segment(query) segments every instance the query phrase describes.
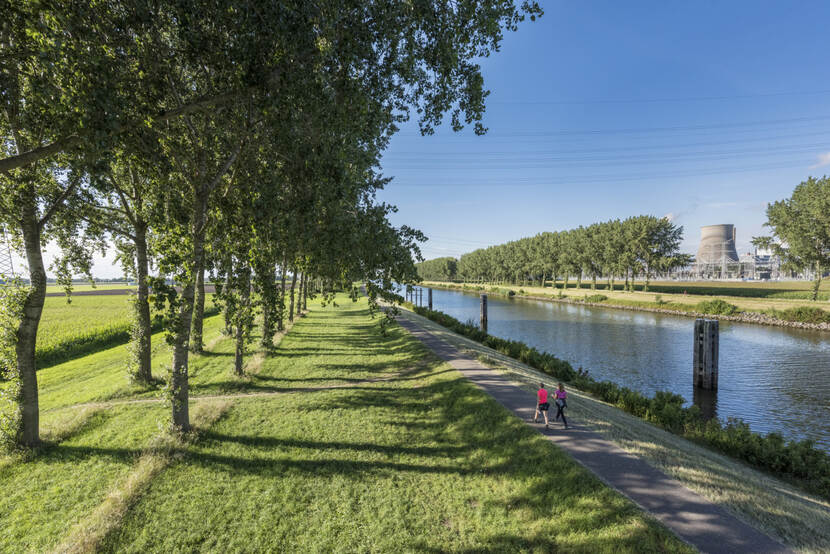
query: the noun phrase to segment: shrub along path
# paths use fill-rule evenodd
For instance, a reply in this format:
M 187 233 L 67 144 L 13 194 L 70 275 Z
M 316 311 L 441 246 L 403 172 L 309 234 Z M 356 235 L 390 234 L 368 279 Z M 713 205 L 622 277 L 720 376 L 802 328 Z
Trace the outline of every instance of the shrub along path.
M 564 430 L 557 423 L 548 431 L 540 424 L 531 424 L 548 439 L 562 448 L 581 464 L 592 471 L 604 481 L 631 499 L 656 517 L 683 539 L 704 552 L 791 552 L 787 548 L 736 518 L 720 507 L 688 489 L 677 481 L 639 459 L 627 453 L 597 433 L 577 426 Z M 418 325 L 418 319 L 407 312 L 397 320 L 408 331 L 441 358 L 523 420 L 528 421 L 533 417 L 532 398 L 519 386 L 473 359 Z

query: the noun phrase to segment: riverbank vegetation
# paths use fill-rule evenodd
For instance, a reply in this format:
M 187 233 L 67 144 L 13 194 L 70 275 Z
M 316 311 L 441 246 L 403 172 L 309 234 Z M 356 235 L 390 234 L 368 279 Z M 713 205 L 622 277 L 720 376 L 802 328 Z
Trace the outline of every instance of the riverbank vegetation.
M 116 380 L 124 384 L 124 347 L 117 348 L 122 370 L 112 366 L 110 350 L 43 370 L 42 375 L 55 384 L 44 389 L 46 442 L 37 453 L 0 457 L 0 541 L 12 551 L 63 551 L 140 552 L 202 549 L 298 551 L 415 550 L 633 552 L 691 552 L 689 547 L 427 351 L 403 329 L 393 325 L 382 333 L 365 297 L 355 302 L 342 293 L 322 308 L 322 297 L 311 301 L 309 313 L 298 320 L 276 349 L 265 352 L 260 364 L 238 379 L 233 368 L 234 337 L 223 334 L 221 316 L 206 320 L 204 354 L 193 357 L 193 432 L 182 436 L 166 431 L 164 401 L 156 395 L 111 395 L 105 391 Z M 99 390 L 79 405 L 65 396 L 68 378 L 84 381 L 85 390 Z
M 736 418 L 725 422 L 718 419 L 703 420 L 697 406 L 684 407 L 685 401 L 682 396 L 668 392 L 659 392 L 651 397 L 608 381 L 597 381 L 585 374 L 577 371 L 567 361 L 561 360 L 552 354 L 540 351 L 521 342 L 492 336 L 473 325 L 463 323 L 443 313 L 409 305 L 414 311 L 464 336 L 481 343 L 501 353 L 590 394 L 601 400 L 655 424 L 669 431 L 699 443 L 790 481 L 808 491 L 830 500 L 830 455 L 816 448 L 810 440 L 786 442 L 777 432 L 763 435 L 751 431 L 748 425 Z
M 584 287 L 580 289 L 570 288 L 566 290 L 559 289 L 552 293 L 550 288 L 527 286 L 519 288 L 479 284 L 466 284 L 435 282 L 423 282 L 424 286 L 501 295 L 509 297 L 520 296 L 536 299 L 572 302 L 591 302 L 588 298 L 594 296 L 595 302 L 612 307 L 654 310 L 691 316 L 720 315 L 738 318 L 749 323 L 784 325 L 791 323 L 801 323 L 811 326 L 821 326 L 830 323 L 830 310 L 824 310 L 808 301 L 756 298 L 749 296 L 733 296 L 711 297 L 701 301 L 700 296 L 688 294 L 656 294 L 637 292 L 608 291 L 606 288 L 601 295 L 592 295 Z M 599 301 L 599 296 L 606 297 Z

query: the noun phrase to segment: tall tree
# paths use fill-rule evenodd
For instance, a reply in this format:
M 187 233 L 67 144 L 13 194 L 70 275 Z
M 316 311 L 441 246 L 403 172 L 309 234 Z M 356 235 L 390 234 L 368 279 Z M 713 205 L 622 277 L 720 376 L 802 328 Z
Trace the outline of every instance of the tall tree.
M 814 277 L 811 300 L 817 300 L 821 282 L 824 273 L 830 265 L 830 178 L 826 177 L 818 179 L 810 177 L 795 188 L 791 197 L 768 205 L 766 225 L 772 230 L 772 237 L 753 237 L 753 245 L 769 248 L 780 257 L 786 266 L 796 270 L 811 269 Z

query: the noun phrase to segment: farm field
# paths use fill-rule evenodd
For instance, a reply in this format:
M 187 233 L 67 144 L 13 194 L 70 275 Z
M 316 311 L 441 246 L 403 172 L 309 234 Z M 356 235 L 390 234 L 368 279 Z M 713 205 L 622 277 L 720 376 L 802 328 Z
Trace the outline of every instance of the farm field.
M 314 304 L 271 353 L 252 352 L 245 378 L 233 376 L 230 339 L 219 334 L 218 316 L 208 321 L 208 353 L 193 358 L 193 420 L 198 432 L 182 441 L 159 430 L 169 411 L 154 398 L 158 393 L 114 391 L 109 383 L 125 379 L 115 360 L 119 347 L 44 370 L 43 402 L 49 406 L 44 421 L 49 444 L 28 461 L 11 455 L 0 459 L 0 542 L 11 551 L 278 551 L 499 550 L 503 551 L 686 552 L 691 550 L 623 497 L 613 491 L 429 353 L 397 326 L 382 336 L 363 299 L 355 305 L 343 297 L 338 308 Z M 110 398 L 110 403 L 68 405 Z M 62 392 L 74 381 L 76 394 Z M 165 361 L 160 353 L 154 369 Z
M 39 367 L 45 367 L 75 357 L 117 344 L 125 343 L 129 340 L 130 328 L 130 310 L 129 299 L 126 295 L 74 296 L 71 303 L 67 303 L 64 297 L 46 297 L 38 335 L 37 356 Z M 206 311 L 212 308 L 212 294 L 206 294 Z
M 90 291 L 102 291 L 116 289 L 132 289 L 136 288 L 134 284 L 129 284 L 128 282 L 118 283 L 97 283 L 93 286 L 87 282 L 84 283 L 74 284 L 72 288 L 73 292 Z M 52 293 L 64 293 L 64 289 L 62 286 L 54 284 L 49 284 L 47 287 L 47 294 Z

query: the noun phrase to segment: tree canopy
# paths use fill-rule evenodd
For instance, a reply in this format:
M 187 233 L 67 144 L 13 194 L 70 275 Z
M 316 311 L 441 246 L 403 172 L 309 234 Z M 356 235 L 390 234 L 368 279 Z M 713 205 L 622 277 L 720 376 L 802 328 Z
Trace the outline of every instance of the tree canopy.
M 277 328 L 304 305 L 312 279 L 318 284 L 364 280 L 372 298 L 390 293 L 393 283 L 417 280 L 414 264 L 423 235 L 414 229 L 389 223 L 394 207 L 377 202 L 374 195 L 390 181 L 380 173 L 380 155 L 399 126 L 414 113 L 422 133 L 432 134 L 447 116 L 454 131 L 469 126 L 483 134 L 486 91 L 478 60 L 497 50 L 505 32 L 543 13 L 537 1 L 380 1 L 265 2 L 241 0 L 65 2 L 0 0 L 0 221 L 28 262 L 28 285 L 21 294 L 4 294 L 14 305 L 2 351 L 15 354 L 2 370 L 16 385 L 5 389 L 12 406 L 1 427 L 7 442 L 34 447 L 39 441 L 37 379 L 34 352 L 47 282 L 41 247 L 52 238 L 66 249 L 58 269 L 64 275 L 89 270 L 91 248 L 117 241 L 123 262 L 141 280 L 135 331 L 138 367 L 133 378 L 148 381 L 149 321 L 147 306 L 152 301 L 162 310 L 173 359 L 166 381 L 175 428 L 188 430 L 188 355 L 200 350 L 206 272 L 219 281 L 227 326 L 237 337 L 237 371 L 258 309 Z

